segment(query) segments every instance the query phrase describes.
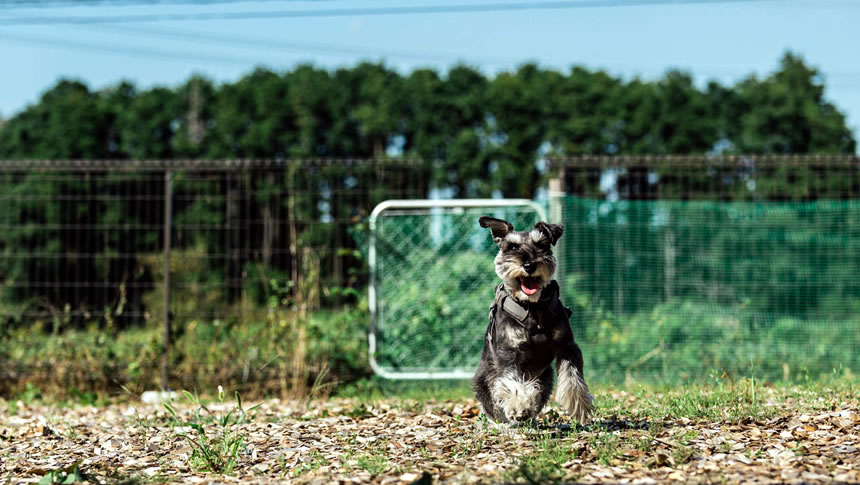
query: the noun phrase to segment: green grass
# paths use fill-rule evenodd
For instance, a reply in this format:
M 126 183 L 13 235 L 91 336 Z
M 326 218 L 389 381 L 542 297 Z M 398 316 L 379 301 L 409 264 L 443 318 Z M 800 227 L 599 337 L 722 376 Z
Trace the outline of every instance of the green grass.
M 532 452 L 520 459 L 516 467 L 505 474 L 505 479 L 511 481 L 524 481 L 531 484 L 550 483 L 557 483 L 566 478 L 563 465 L 575 457 L 580 455 L 582 450 L 574 448 L 569 442 L 547 438 L 538 441 L 533 447 Z
M 310 454 L 310 461 L 305 462 L 298 466 L 293 470 L 283 461 L 281 465 L 283 475 L 292 471 L 296 476 L 301 476 L 305 474 L 312 473 L 319 469 L 321 467 L 329 464 L 329 461 L 314 449 Z
M 170 403 L 162 403 L 170 415 L 169 422 L 170 427 L 176 429 L 175 436 L 182 438 L 191 445 L 193 451 L 190 460 L 192 467 L 199 471 L 206 471 L 219 474 L 231 474 L 238 463 L 240 453 L 245 450 L 244 435 L 237 427 L 251 420 L 251 413 L 258 405 L 247 410 L 243 408 L 241 396 L 238 392 L 235 393 L 236 407 L 227 412 L 217 416 L 212 415 L 199 398 L 184 390 L 183 395 L 193 407 L 192 416 L 187 420 L 182 420 Z M 219 385 L 218 402 L 223 403 L 225 395 Z M 205 430 L 207 426 L 215 428 L 215 432 Z M 192 431 L 182 431 L 188 427 Z
M 363 470 L 373 476 L 376 476 L 386 471 L 390 465 L 383 442 L 370 449 L 359 453 L 355 449 L 357 442 L 352 435 L 345 445 L 345 452 L 341 457 L 341 466 L 347 470 L 354 470 L 358 469 Z M 318 464 L 315 468 L 319 468 Z

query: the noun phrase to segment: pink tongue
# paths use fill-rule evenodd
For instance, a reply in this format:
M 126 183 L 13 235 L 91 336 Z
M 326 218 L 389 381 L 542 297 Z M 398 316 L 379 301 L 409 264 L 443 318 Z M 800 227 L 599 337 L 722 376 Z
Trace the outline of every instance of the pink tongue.
M 530 296 L 534 294 L 538 291 L 538 288 L 535 280 L 531 278 L 521 278 L 521 289 L 526 295 Z

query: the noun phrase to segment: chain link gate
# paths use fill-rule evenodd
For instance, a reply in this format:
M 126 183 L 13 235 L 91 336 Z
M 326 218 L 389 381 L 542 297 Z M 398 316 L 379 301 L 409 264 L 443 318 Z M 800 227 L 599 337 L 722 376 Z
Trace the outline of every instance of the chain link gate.
M 371 321 L 369 336 L 370 364 L 376 374 L 386 378 L 413 379 L 459 379 L 471 377 L 479 361 L 491 303 L 499 280 L 495 274 L 493 260 L 497 250 L 487 229 L 479 227 L 479 216 L 487 215 L 508 220 L 519 230 L 530 228 L 538 221 L 547 219 L 544 207 L 528 199 L 461 199 L 457 200 L 390 200 L 377 205 L 370 217 L 369 263 L 371 275 L 369 298 Z

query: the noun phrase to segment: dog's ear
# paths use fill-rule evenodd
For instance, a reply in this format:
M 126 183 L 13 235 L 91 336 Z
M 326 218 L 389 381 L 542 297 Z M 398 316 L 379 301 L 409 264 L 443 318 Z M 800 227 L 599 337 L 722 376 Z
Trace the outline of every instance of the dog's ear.
M 538 222 L 534 227 L 534 229 L 542 233 L 545 237 L 549 238 L 552 245 L 555 245 L 561 237 L 563 233 L 563 225 L 544 223 L 546 222 Z
M 484 216 L 479 219 L 479 223 L 481 227 L 488 228 L 491 230 L 492 237 L 497 244 L 509 233 L 513 231 L 513 225 L 506 221 L 488 216 Z

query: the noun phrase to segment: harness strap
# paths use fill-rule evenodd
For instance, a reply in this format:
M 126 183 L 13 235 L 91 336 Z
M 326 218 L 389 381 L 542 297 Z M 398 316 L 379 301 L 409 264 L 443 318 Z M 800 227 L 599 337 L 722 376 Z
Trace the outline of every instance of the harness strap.
M 510 295 L 506 295 L 503 299 L 502 309 L 511 315 L 515 318 L 521 323 L 525 321 L 529 314 L 529 310 L 528 307 L 523 307 L 516 303 Z
M 493 303 L 489 308 L 489 316 L 490 324 L 488 328 L 487 337 L 491 345 L 495 333 L 496 314 L 498 307 L 513 317 L 525 328 L 525 322 L 529 315 L 532 304 L 528 303 L 524 306 L 517 302 L 504 288 L 504 284 L 500 284 L 495 289 L 495 297 Z M 553 279 L 545 289 L 546 293 L 539 303 L 549 303 L 549 311 L 568 320 L 572 314 L 571 310 L 563 305 L 560 301 L 558 283 Z M 546 339 L 545 331 L 539 323 L 535 328 L 526 328 L 531 338 L 538 342 Z M 490 351 L 493 352 L 493 346 L 490 345 Z
M 494 306 L 500 305 L 503 310 L 518 320 L 521 324 L 528 318 L 531 308 L 536 303 L 525 303 L 525 305 L 518 302 L 504 289 L 504 285 L 500 284 L 496 289 L 496 297 L 494 302 Z M 549 305 L 549 311 L 556 313 L 559 306 L 566 309 L 561 303 L 558 297 L 558 283 L 553 279 L 544 289 L 544 294 L 538 303 L 545 303 Z

